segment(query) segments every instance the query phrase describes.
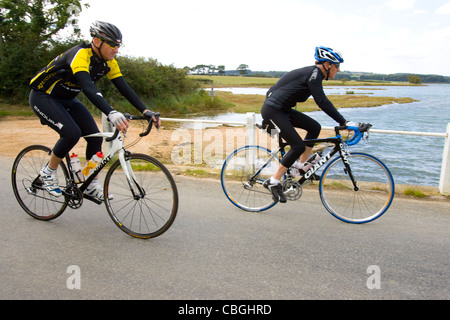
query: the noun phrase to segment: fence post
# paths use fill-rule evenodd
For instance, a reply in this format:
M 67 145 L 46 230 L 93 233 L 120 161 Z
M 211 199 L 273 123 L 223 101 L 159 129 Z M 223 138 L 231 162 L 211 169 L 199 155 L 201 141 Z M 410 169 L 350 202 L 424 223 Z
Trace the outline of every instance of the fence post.
M 114 130 L 112 123 L 110 121 L 109 122 L 107 117 L 103 112 L 102 114 L 102 131 L 105 132 L 113 132 Z M 106 156 L 109 152 L 111 147 L 112 142 L 108 142 L 104 141 L 103 150 L 103 152 Z
M 442 163 L 441 175 L 440 179 L 439 190 L 442 195 L 450 195 L 450 123 L 448 123 L 447 126 L 447 135 L 445 139 L 444 152 L 443 150 Z
M 255 121 L 255 113 L 252 112 L 248 112 L 246 115 L 246 145 L 255 145 L 256 143 Z

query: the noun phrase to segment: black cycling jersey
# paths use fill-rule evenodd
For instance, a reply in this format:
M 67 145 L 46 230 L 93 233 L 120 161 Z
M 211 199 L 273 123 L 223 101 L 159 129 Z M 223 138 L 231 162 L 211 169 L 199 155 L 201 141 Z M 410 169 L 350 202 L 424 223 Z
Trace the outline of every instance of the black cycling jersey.
M 134 92 L 128 85 L 123 77 L 118 64 L 116 60 L 105 61 L 95 53 L 90 44 L 83 43 L 72 48 L 58 56 L 37 74 L 30 82 L 30 86 L 34 89 L 45 93 L 58 99 L 69 100 L 75 98 L 82 90 L 90 101 L 106 115 L 110 113 L 113 109 L 105 100 L 97 88 L 94 83 L 105 75 L 110 79 L 117 88 L 136 108 L 142 112 L 147 108 L 145 106 Z
M 296 106 L 297 102 L 304 102 L 312 95 L 317 105 L 328 115 L 341 125 L 345 124 L 346 120 L 344 118 L 336 109 L 324 93 L 322 82 L 325 77 L 319 67 L 315 66 L 310 66 L 291 71 L 285 75 L 273 86 L 267 91 L 265 104 L 269 105 L 273 107 L 287 111 Z

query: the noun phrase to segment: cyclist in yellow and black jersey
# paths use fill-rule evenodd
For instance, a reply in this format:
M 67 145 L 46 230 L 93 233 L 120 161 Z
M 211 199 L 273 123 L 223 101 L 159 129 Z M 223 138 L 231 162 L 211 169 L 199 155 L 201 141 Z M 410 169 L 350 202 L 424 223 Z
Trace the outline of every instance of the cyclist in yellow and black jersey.
M 76 144 L 82 136 L 100 132 L 91 114 L 87 109 L 76 97 L 82 91 L 95 106 L 103 112 L 120 131 L 125 131 L 128 127 L 128 122 L 123 114 L 113 109 L 104 98 L 94 83 L 104 76 L 108 77 L 120 92 L 132 105 L 146 116 L 155 120 L 154 113 L 148 109 L 127 83 L 123 77 L 115 57 L 122 42 L 122 34 L 117 27 L 109 23 L 97 21 L 89 28 L 93 39 L 90 44 L 83 43 L 72 48 L 58 56 L 37 74 L 31 81 L 30 105 L 43 124 L 47 125 L 59 133 L 60 137 L 53 149 L 49 162 L 41 171 L 41 176 L 47 191 L 54 196 L 61 196 L 62 192 L 58 184 L 56 169 L 63 158 Z M 86 152 L 86 159 L 90 159 L 95 154 L 101 150 L 102 138 L 86 138 L 87 143 Z M 103 191 L 96 179 L 85 191 L 90 195 L 103 201 Z
M 56 98 L 69 100 L 75 98 L 83 89 L 88 94 L 96 90 L 94 83 L 105 75 L 111 80 L 122 77 L 119 67 L 116 60 L 106 61 L 99 57 L 93 49 L 91 44 L 83 43 L 72 48 L 58 56 L 47 66 L 43 69 L 31 80 L 30 84 L 32 88 L 50 95 Z M 103 101 L 95 106 L 106 110 L 111 108 L 103 98 Z M 90 81 L 86 83 L 87 87 L 82 87 L 83 81 L 89 76 Z M 78 73 L 83 71 L 89 74 Z

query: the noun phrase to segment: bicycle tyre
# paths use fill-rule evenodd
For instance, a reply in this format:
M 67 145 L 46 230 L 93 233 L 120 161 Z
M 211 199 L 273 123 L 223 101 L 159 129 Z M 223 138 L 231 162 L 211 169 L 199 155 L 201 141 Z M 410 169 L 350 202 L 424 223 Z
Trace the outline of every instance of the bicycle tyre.
M 221 175 L 221 183 L 223 191 L 230 202 L 237 207 L 245 211 L 254 212 L 259 212 L 267 210 L 274 206 L 278 202 L 273 200 L 271 192 L 263 187 L 262 183 L 273 175 L 279 166 L 279 157 L 274 157 L 267 167 L 263 170 L 251 181 L 248 179 L 252 176 L 264 165 L 271 156 L 271 150 L 260 146 L 246 146 L 235 150 L 229 155 L 222 166 Z
M 48 163 L 51 151 L 51 149 L 42 145 L 32 145 L 23 149 L 18 155 L 13 163 L 11 179 L 14 194 L 17 200 L 26 213 L 36 219 L 48 221 L 57 218 L 63 213 L 66 208 L 68 203 L 64 196 L 58 197 L 53 196 L 42 187 L 42 181 L 38 178 L 40 170 Z M 61 162 L 57 171 L 61 189 L 66 188 L 60 184 L 66 183 L 69 176 L 65 163 Z
M 121 230 L 129 235 L 137 238 L 148 239 L 159 236 L 169 229 L 176 217 L 178 208 L 178 191 L 174 180 L 170 172 L 161 162 L 150 156 L 143 154 L 131 154 L 126 157 L 126 162 L 133 172 L 140 186 L 144 191 L 145 195 L 141 197 L 133 195 L 126 176 L 119 160 L 116 160 L 106 174 L 104 185 L 104 189 L 105 205 L 109 215 L 114 222 Z M 137 187 L 135 183 L 132 184 L 136 192 Z M 109 198 L 113 195 L 112 199 Z
M 346 157 L 349 162 L 352 173 L 356 181 L 359 189 L 355 191 L 351 180 L 346 170 L 341 157 L 336 157 L 325 167 L 319 183 L 319 189 L 320 197 L 324 206 L 333 216 L 342 221 L 349 223 L 360 224 L 370 222 L 382 216 L 389 208 L 393 200 L 395 192 L 395 185 L 392 175 L 387 167 L 382 161 L 371 155 L 364 153 L 352 153 Z

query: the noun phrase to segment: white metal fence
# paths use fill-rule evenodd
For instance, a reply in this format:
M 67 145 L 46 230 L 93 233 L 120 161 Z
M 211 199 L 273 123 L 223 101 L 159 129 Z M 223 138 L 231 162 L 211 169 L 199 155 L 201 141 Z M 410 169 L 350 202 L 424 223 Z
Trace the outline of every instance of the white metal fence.
M 439 192 L 443 195 L 450 195 L 450 123 L 448 123 L 446 133 L 415 132 L 403 131 L 371 129 L 370 133 L 392 134 L 425 136 L 436 137 L 444 137 L 445 140 L 442 159 L 442 163 L 439 187 Z M 161 118 L 161 121 L 166 122 L 177 122 L 181 123 L 183 122 L 209 124 L 231 125 L 246 126 L 246 145 L 254 145 L 256 142 L 256 130 L 255 113 L 247 113 L 245 117 L 245 122 L 222 121 L 206 120 L 183 119 L 165 118 Z M 105 115 L 103 118 L 103 130 L 110 128 L 110 124 L 106 121 Z M 333 127 L 321 127 L 324 129 L 333 129 Z

